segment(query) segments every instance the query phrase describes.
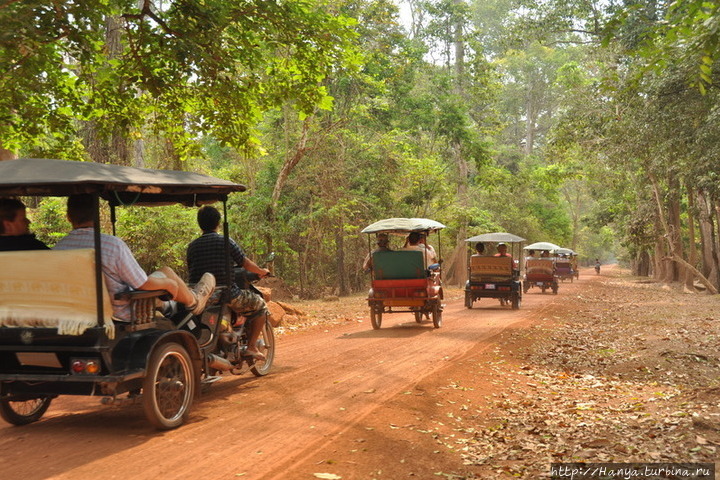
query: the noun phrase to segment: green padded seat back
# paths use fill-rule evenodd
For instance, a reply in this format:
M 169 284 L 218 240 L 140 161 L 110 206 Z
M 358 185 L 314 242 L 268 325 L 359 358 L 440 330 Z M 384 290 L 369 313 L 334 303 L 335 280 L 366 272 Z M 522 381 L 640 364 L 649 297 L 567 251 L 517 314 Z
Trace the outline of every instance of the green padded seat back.
M 422 251 L 381 251 L 373 253 L 373 262 L 374 278 L 378 280 L 395 279 L 407 279 L 426 278 L 426 273 Z

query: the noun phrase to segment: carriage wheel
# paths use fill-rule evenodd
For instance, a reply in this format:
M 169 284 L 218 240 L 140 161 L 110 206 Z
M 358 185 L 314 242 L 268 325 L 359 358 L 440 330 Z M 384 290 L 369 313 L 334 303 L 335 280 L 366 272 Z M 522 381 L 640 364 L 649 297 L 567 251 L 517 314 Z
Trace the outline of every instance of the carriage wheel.
M 166 430 L 178 427 L 182 424 L 190 412 L 196 388 L 196 379 L 189 354 L 184 347 L 176 343 L 171 342 L 160 346 L 152 353 L 148 366 L 146 376 L 143 380 L 143 393 L 142 398 L 144 411 L 147 418 L 158 429 Z
M 18 426 L 26 425 L 37 421 L 42 417 L 49 407 L 53 397 L 38 397 L 22 401 L 16 401 L 6 400 L 0 401 L 0 416 L 6 421 L 11 424 Z
M 381 328 L 383 311 L 382 308 L 377 308 L 374 304 L 370 309 L 370 315 L 372 327 L 377 330 Z

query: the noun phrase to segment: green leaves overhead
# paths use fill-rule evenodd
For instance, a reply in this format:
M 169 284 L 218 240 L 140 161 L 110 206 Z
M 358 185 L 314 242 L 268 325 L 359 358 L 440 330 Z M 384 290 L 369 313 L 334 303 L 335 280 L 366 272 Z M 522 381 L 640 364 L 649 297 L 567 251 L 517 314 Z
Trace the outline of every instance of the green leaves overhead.
M 332 73 L 357 67 L 357 55 L 352 45 L 355 21 L 334 11 L 329 4 L 314 0 L 220 0 L 159 2 L 119 0 L 90 0 L 81 2 L 23 1 L 0 5 L 0 21 L 4 27 L 0 36 L 0 111 L 6 112 L 0 120 L 0 137 L 6 149 L 38 144 L 43 132 L 60 132 L 69 139 L 75 133 L 77 120 L 93 119 L 104 132 L 121 126 L 142 136 L 143 127 L 164 133 L 181 145 L 186 139 L 207 133 L 238 149 L 250 146 L 255 126 L 264 112 L 291 101 L 297 111 L 308 114 L 318 107 L 329 108 L 332 102 L 321 83 Z

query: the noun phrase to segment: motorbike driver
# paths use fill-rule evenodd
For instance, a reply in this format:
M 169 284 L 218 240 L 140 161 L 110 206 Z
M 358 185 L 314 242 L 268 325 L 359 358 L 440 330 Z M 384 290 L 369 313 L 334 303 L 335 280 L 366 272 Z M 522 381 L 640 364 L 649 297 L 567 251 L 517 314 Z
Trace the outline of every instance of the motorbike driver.
M 187 260 L 190 284 L 196 281 L 206 272 L 210 272 L 218 278 L 225 278 L 226 273 L 225 246 L 225 238 L 217 232 L 220 225 L 221 215 L 216 208 L 206 205 L 199 209 L 197 215 L 198 224 L 203 232 L 201 236 L 190 243 L 187 249 Z M 248 326 L 249 336 L 247 354 L 258 360 L 265 360 L 264 354 L 257 350 L 257 343 L 263 327 L 265 318 L 272 322 L 272 317 L 262 296 L 249 289 L 244 289 L 234 283 L 230 286 L 231 298 L 228 306 L 239 316 L 245 317 Z M 231 257 L 237 266 L 245 268 L 249 272 L 258 274 L 262 279 L 270 274 L 269 270 L 260 267 L 247 257 L 239 245 L 233 240 L 229 239 Z

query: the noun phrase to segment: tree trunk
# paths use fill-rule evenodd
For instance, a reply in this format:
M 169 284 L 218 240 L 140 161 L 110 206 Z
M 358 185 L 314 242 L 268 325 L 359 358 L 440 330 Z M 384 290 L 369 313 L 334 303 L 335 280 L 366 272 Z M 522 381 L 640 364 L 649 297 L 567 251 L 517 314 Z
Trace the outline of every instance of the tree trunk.
M 658 281 L 664 281 L 666 273 L 666 265 L 663 259 L 665 256 L 665 240 L 659 233 L 655 241 L 653 260 L 653 278 Z
M 338 283 L 338 291 L 340 296 L 344 296 L 348 294 L 348 291 L 346 279 L 345 258 L 344 245 L 344 236 L 343 223 L 341 218 L 336 233 L 336 248 L 337 256 L 336 254 Z
M 668 241 L 671 242 L 670 249 L 673 258 L 684 258 L 681 234 L 681 228 L 679 186 L 675 178 L 670 178 L 668 187 L 669 191 L 668 212 L 667 224 L 669 235 Z M 677 282 L 684 278 L 683 272 L 683 268 L 677 261 L 673 261 L 670 265 L 670 270 L 668 278 L 673 282 Z
M 651 258 L 647 251 L 643 249 L 638 254 L 636 258 L 636 270 L 635 275 L 640 276 L 649 276 L 650 272 Z
M 16 159 L 17 155 L 13 152 L 9 150 L 2 148 L 2 146 L 0 143 L 0 161 Z
M 694 200 L 695 196 L 692 188 L 688 187 L 688 236 L 688 263 L 694 267 L 697 265 L 697 253 L 695 233 L 695 224 L 696 210 Z M 692 271 L 686 268 L 684 278 L 685 287 L 690 291 L 694 291 L 694 275 Z
M 702 273 L 714 284 L 719 287 L 718 280 L 718 270 L 717 253 L 715 249 L 715 241 L 713 219 L 713 213 L 708 202 L 704 191 L 698 190 L 696 194 L 697 205 L 702 254 Z

